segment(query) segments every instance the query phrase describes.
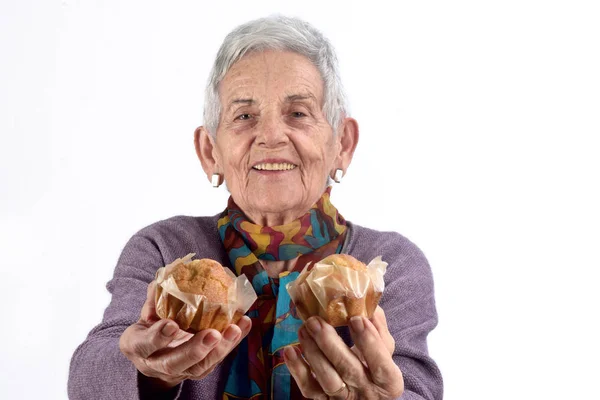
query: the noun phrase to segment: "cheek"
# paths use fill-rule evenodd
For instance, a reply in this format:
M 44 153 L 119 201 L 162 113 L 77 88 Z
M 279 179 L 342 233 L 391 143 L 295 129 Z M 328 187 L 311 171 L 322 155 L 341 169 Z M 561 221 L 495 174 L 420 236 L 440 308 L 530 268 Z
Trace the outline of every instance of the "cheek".
M 332 140 L 328 142 L 321 142 L 313 145 L 313 147 L 309 153 L 310 155 L 309 159 L 313 165 L 315 172 L 321 173 L 323 169 L 329 168 L 334 158 L 335 154 L 335 144 Z
M 243 166 L 245 157 L 245 153 L 243 152 L 232 152 L 228 155 L 228 159 L 227 163 L 229 167 L 238 170 Z
M 323 162 L 326 157 L 329 145 L 329 142 L 325 140 L 317 134 L 312 133 L 310 134 L 303 133 L 301 134 L 295 135 L 291 138 L 293 145 L 304 163 L 308 165 Z
M 230 180 L 235 180 L 238 185 L 247 179 L 248 174 L 247 165 L 248 164 L 246 159 L 247 157 L 246 153 L 240 153 L 236 154 L 234 153 L 229 156 L 226 174 L 229 175 Z
M 333 160 L 333 150 L 329 144 L 322 142 L 318 144 L 312 143 L 309 147 L 304 147 L 301 156 L 304 166 L 304 170 L 301 174 L 305 177 L 304 180 L 305 184 L 313 190 L 319 191 L 329 175 Z
M 241 186 L 239 185 L 244 185 L 244 172 L 241 166 L 240 159 L 235 153 L 228 152 L 222 155 L 221 162 L 221 171 L 229 189 L 236 191 Z
M 222 158 L 222 165 L 228 173 L 237 175 L 245 169 L 248 164 L 249 148 L 249 144 L 245 142 L 235 141 L 228 138 L 230 140 L 224 140 L 221 142 L 219 147 Z

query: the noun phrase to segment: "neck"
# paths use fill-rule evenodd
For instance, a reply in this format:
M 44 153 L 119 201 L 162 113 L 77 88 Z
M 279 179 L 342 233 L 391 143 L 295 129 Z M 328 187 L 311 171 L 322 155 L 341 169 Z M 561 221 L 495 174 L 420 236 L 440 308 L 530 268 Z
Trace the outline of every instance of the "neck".
M 301 217 L 305 212 L 292 211 L 280 212 L 248 212 L 244 210 L 244 213 L 249 220 L 253 223 L 262 226 L 268 227 L 285 225 Z
M 300 210 L 297 208 L 279 211 L 267 211 L 259 209 L 244 207 L 239 203 L 236 202 L 237 205 L 249 221 L 257 225 L 268 227 L 279 226 L 288 224 L 301 217 L 310 210 L 310 208 L 324 195 L 322 194 L 309 203 L 303 202 L 305 206 L 308 204 L 308 208 Z M 326 184 L 322 193 L 323 193 L 329 188 Z

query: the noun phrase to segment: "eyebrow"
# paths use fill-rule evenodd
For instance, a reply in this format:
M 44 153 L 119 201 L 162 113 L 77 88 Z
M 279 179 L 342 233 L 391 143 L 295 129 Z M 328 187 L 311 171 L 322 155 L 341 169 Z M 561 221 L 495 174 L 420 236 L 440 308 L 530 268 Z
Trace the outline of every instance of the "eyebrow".
M 294 94 L 286 96 L 285 101 L 289 103 L 296 101 L 311 100 L 317 103 L 317 100 L 315 96 L 309 93 L 307 94 Z M 240 99 L 235 99 L 231 101 L 228 107 L 228 111 L 232 109 L 235 105 L 240 104 L 251 105 L 257 102 L 251 98 L 238 98 Z
M 286 96 L 286 102 L 291 102 L 303 100 L 311 100 L 317 103 L 315 96 L 309 93 L 310 94 L 294 94 Z
M 254 101 L 256 100 L 249 98 L 239 98 L 241 99 L 236 99 L 232 100 L 228 107 L 228 111 L 232 109 L 235 105 L 239 104 L 243 104 L 250 105 L 256 102 Z

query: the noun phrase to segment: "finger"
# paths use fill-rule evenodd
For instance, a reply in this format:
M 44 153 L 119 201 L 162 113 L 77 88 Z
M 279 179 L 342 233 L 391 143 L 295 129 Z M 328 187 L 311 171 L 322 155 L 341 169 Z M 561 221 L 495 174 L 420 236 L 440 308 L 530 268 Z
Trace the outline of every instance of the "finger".
M 299 348 L 295 346 L 287 346 L 284 350 L 284 360 L 290 372 L 297 384 L 301 392 L 304 397 L 313 399 L 319 396 L 326 398 L 326 396 L 317 380 L 314 378 L 308 365 L 302 358 Z
M 194 336 L 193 334 L 180 329 L 179 330 L 171 343 L 169 343 L 168 347 L 176 347 L 186 342 Z
M 363 317 L 358 316 L 350 318 L 350 331 L 353 341 L 364 357 L 372 379 L 375 384 L 380 387 L 385 388 L 391 392 L 397 392 L 403 384 L 402 373 L 398 367 L 394 362 L 383 340 L 374 325 L 367 319 Z
M 239 320 L 237 324 L 231 324 L 223 333 L 223 339 L 209 352 L 205 358 L 185 371 L 185 375 L 198 379 L 203 377 L 208 373 L 230 353 L 250 331 L 252 324 L 250 318 L 244 316 Z
M 178 376 L 182 375 L 184 371 L 203 360 L 207 355 L 222 339 L 222 335 L 217 331 L 213 329 L 206 329 L 194 335 L 194 336 L 176 348 L 167 348 L 156 352 L 146 359 L 146 363 L 148 367 L 168 376 Z
M 175 334 L 179 329 L 176 323 L 171 320 L 165 319 L 157 322 L 149 327 L 145 324 L 141 322 L 132 325 L 125 330 L 120 339 L 120 346 L 123 353 L 131 357 L 146 358 L 157 351 L 168 346 L 171 341 L 175 338 Z
M 323 355 L 328 364 L 332 366 L 340 380 L 334 379 L 330 386 L 323 386 L 323 389 L 328 392 L 334 392 L 342 386 L 342 380 L 347 383 L 357 387 L 367 383 L 368 379 L 363 364 L 338 335 L 334 328 L 319 317 L 311 317 L 305 325 L 311 337 L 318 347 L 319 353 Z M 302 343 L 304 352 L 314 372 L 318 375 L 316 368 L 320 366 L 314 366 L 310 357 L 311 353 Z M 326 381 L 327 378 L 320 378 Z M 322 371 L 325 375 L 327 371 Z M 316 378 L 321 382 L 319 377 Z
M 351 350 L 366 367 L 366 362 L 360 350 L 355 345 L 351 347 Z
M 298 332 L 298 334 L 305 358 L 306 358 L 315 377 L 324 392 L 328 392 L 332 393 L 337 391 L 345 382 L 340 375 L 314 339 L 314 334 L 309 334 L 306 327 L 302 326 Z M 357 381 L 354 377 L 351 381 L 346 382 L 353 385 Z M 353 354 L 351 355 L 360 365 L 360 363 Z M 342 359 L 338 354 L 336 361 Z M 348 373 L 348 368 L 344 367 L 345 372 Z M 346 345 L 347 352 L 349 350 Z M 361 364 L 361 369 L 363 369 Z
M 383 310 L 380 306 L 377 306 L 374 312 L 373 316 L 371 320 L 376 329 L 384 341 L 389 352 L 393 354 L 395 347 L 395 341 L 393 337 L 389 331 L 387 321 L 385 314 Z
M 156 281 L 152 281 L 147 288 L 147 297 L 141 311 L 141 320 L 145 322 L 153 322 L 159 319 L 156 313 L 155 302 L 156 285 Z

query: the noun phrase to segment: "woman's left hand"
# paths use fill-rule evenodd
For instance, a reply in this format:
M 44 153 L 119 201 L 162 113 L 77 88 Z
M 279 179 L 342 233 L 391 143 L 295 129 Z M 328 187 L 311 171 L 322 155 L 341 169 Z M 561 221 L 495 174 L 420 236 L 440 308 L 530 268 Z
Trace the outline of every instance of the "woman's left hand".
M 289 346 L 284 351 L 286 364 L 304 396 L 311 399 L 395 399 L 401 396 L 404 390 L 404 385 L 402 373 L 392 358 L 395 342 L 389 331 L 383 310 L 378 306 L 371 321 L 363 317 L 354 317 L 349 321 L 350 332 L 355 345 L 350 349 L 338 335 L 334 328 L 319 317 L 312 317 L 300 328 L 298 335 L 306 362 L 293 347 Z

